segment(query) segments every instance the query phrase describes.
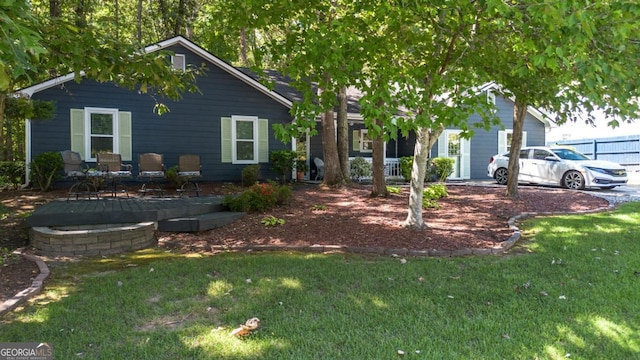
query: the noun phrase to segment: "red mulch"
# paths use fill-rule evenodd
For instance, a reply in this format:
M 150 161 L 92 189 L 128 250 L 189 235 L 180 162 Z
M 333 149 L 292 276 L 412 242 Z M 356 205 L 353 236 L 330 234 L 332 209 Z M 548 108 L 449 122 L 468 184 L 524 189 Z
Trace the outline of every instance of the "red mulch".
M 250 214 L 226 227 L 198 233 L 159 233 L 158 238 L 182 244 L 182 249 L 190 251 L 209 251 L 211 245 L 283 244 L 292 245 L 341 245 L 359 247 L 380 247 L 425 250 L 449 250 L 490 247 L 508 239 L 512 233 L 506 222 L 512 216 L 526 212 L 577 212 L 608 207 L 608 201 L 583 192 L 560 189 L 520 187 L 520 200 L 510 200 L 504 196 L 505 187 L 484 186 L 448 185 L 449 197 L 438 200 L 439 208 L 422 210 L 427 228 L 419 232 L 401 227 L 408 214 L 408 190 L 404 188 L 402 194 L 393 194 L 387 198 L 369 198 L 370 187 L 358 185 L 343 190 L 327 189 L 312 185 L 297 185 L 291 204 L 262 214 Z M 0 217 L 0 248 L 14 249 L 27 246 L 28 240 L 23 214 L 55 198 L 66 198 L 66 188 L 44 193 L 32 190 L 0 191 L 0 201 L 3 207 L 9 210 L 8 216 Z M 37 266 L 30 261 L 15 259 L 0 267 L 0 302 L 9 298 L 29 285 L 37 273 Z M 203 184 L 203 195 L 228 193 L 237 189 L 227 184 Z M 286 220 L 283 225 L 268 227 L 260 222 L 267 215 Z

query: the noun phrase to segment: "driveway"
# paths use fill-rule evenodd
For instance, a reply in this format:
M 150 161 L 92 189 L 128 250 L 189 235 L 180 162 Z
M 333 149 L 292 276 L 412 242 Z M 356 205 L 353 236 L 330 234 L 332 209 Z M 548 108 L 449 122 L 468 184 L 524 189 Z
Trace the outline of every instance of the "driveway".
M 607 190 L 601 189 L 588 189 L 584 191 L 594 195 L 603 197 L 615 203 L 633 201 L 640 201 L 640 184 L 634 184 L 617 187 L 616 188 Z

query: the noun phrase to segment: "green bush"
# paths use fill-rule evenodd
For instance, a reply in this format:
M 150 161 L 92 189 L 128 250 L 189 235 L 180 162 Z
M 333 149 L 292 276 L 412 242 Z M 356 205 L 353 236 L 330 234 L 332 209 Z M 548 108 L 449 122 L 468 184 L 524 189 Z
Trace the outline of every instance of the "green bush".
M 178 166 L 174 166 L 169 168 L 168 168 L 165 173 L 167 182 L 169 186 L 177 189 L 181 188 L 186 182 L 186 180 L 178 175 Z
M 249 212 L 252 211 L 263 212 L 277 206 L 288 203 L 291 199 L 292 195 L 292 191 L 290 187 L 286 185 L 279 185 L 274 182 L 255 184 L 239 195 L 229 195 L 224 197 L 222 205 L 231 211 Z
M 287 175 L 291 174 L 293 169 L 296 165 L 296 159 L 298 158 L 298 154 L 294 151 L 290 150 L 278 150 L 270 152 L 270 157 L 271 169 L 277 174 L 282 176 L 282 183 L 286 183 Z
M 409 181 L 411 180 L 412 167 L 413 163 L 413 157 L 409 156 L 405 156 L 407 157 L 401 157 L 400 160 L 400 165 L 401 175 L 403 176 L 404 180 L 408 182 Z
M 423 208 L 439 208 L 439 205 L 436 200 L 444 197 L 448 196 L 446 185 L 442 184 L 431 184 L 427 188 L 423 190 Z
M 24 182 L 25 176 L 25 163 L 22 161 L 0 161 L 0 188 L 4 187 L 15 188 Z
M 252 164 L 254 165 L 249 165 L 242 169 L 242 185 L 246 187 L 252 186 L 257 183 L 260 177 L 260 164 Z
M 371 163 L 367 162 L 363 157 L 357 157 L 350 161 L 350 171 L 352 179 L 358 181 L 364 177 L 370 177 L 372 174 L 372 167 Z
M 61 154 L 58 152 L 45 152 L 34 157 L 33 161 L 30 164 L 30 168 L 33 180 L 38 188 L 42 191 L 47 191 L 51 189 L 53 182 L 61 177 L 61 171 L 64 166 L 63 160 Z
M 450 158 L 438 157 L 430 160 L 427 175 L 433 175 L 436 181 L 445 182 L 446 180 L 453 172 L 454 159 Z

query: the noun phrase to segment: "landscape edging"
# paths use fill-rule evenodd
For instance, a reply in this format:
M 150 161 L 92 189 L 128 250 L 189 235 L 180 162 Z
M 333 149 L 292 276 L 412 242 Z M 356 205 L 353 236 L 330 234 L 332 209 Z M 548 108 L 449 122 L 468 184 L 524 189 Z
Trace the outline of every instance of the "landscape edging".
M 16 295 L 0 304 L 0 317 L 4 316 L 4 314 L 13 310 L 42 291 L 44 285 L 44 281 L 49 277 L 50 271 L 46 263 L 36 256 L 22 253 L 18 253 L 23 257 L 30 261 L 35 262 L 39 269 L 39 274 L 32 282 L 31 286 L 17 293 Z

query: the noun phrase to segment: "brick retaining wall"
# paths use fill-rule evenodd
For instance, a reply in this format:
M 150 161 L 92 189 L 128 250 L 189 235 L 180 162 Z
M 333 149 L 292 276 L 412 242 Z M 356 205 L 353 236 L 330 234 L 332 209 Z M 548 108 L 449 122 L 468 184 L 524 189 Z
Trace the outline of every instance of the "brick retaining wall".
M 69 256 L 84 255 L 88 256 L 107 255 L 145 248 L 155 245 L 157 241 L 155 234 L 157 227 L 157 222 L 143 222 L 135 224 L 110 224 L 57 227 L 34 227 L 29 230 L 30 243 L 38 252 L 44 255 L 58 256 L 60 255 Z

